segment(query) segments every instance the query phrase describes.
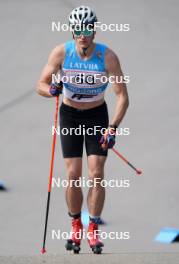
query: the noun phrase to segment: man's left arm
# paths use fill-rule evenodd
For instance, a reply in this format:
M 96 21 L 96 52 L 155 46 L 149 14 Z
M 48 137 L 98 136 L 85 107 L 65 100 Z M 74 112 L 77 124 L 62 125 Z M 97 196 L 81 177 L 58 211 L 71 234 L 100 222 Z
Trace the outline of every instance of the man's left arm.
M 122 72 L 119 60 L 117 56 L 112 50 L 108 49 L 107 49 L 105 57 L 106 63 L 106 69 L 109 75 L 110 76 L 114 76 L 114 82 L 112 85 L 112 87 L 117 97 L 117 99 L 115 111 L 114 115 L 110 124 L 115 126 L 118 127 L 122 120 L 125 114 L 129 104 L 129 102 L 126 84 L 124 82 L 123 76 L 123 72 Z

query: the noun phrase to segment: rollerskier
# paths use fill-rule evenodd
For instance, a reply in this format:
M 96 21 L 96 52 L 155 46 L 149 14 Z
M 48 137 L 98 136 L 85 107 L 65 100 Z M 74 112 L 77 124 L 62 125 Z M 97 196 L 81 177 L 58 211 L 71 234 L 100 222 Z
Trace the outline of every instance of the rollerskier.
M 113 147 L 115 143 L 115 132 L 122 120 L 128 107 L 128 95 L 126 86 L 124 82 L 117 82 L 123 75 L 118 57 L 112 50 L 105 45 L 94 42 L 96 33 L 94 25 L 97 21 L 96 13 L 89 7 L 85 6 L 81 6 L 73 9 L 69 16 L 69 22 L 72 27 L 72 32 L 73 40 L 59 45 L 53 49 L 45 66 L 37 85 L 37 91 L 40 95 L 51 98 L 59 95 L 63 93 L 63 100 L 59 109 L 60 135 L 63 156 L 66 169 L 68 182 L 79 180 L 82 176 L 83 145 L 85 145 L 88 165 L 88 176 L 91 181 L 97 178 L 101 180 L 95 185 L 88 188 L 87 202 L 90 219 L 88 230 L 89 235 L 88 240 L 89 245 L 94 253 L 101 253 L 103 245 L 98 234 L 98 225 L 103 208 L 105 197 L 105 189 L 100 183 L 104 178 L 104 168 L 109 149 Z M 66 245 L 66 250 L 73 250 L 75 254 L 80 252 L 81 237 L 76 237 L 76 233 L 80 232 L 83 228 L 81 222 L 81 213 L 83 201 L 83 195 L 81 187 L 73 185 L 68 185 L 66 191 L 66 199 L 69 215 L 72 219 L 72 234 Z M 105 93 L 109 80 L 105 83 L 101 80 L 105 77 L 113 76 L 119 78 L 114 78 L 112 85 L 116 97 L 115 108 L 113 117 L 109 120 L 107 103 L 104 98 Z M 60 84 L 52 84 L 52 75 L 59 72 L 63 83 L 63 92 Z M 74 130 L 78 128 L 83 125 L 86 133 L 76 134 Z M 94 128 L 97 126 L 105 130 L 104 134 Z M 63 133 L 63 131 L 70 131 L 71 127 L 74 129 L 72 133 Z M 78 28 L 76 26 L 82 25 L 84 27 Z M 63 81 L 65 76 L 65 82 Z

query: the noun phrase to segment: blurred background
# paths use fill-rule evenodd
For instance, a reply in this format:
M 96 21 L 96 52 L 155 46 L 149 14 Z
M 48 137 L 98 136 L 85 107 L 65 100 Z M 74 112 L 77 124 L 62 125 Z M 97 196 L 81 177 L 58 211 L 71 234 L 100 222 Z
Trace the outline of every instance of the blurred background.
M 68 23 L 68 16 L 72 9 L 82 4 L 91 6 L 96 12 L 98 19 L 103 23 L 130 24 L 130 32 L 97 32 L 96 42 L 105 43 L 118 54 L 124 74 L 130 76 L 130 82 L 128 86 L 130 105 L 121 127 L 130 127 L 130 136 L 118 136 L 116 148 L 138 167 L 143 170 L 143 175 L 139 177 L 114 154 L 110 152 L 106 167 L 106 179 L 125 179 L 130 181 L 130 188 L 107 188 L 106 200 L 102 217 L 108 225 L 102 227 L 103 231 L 130 232 L 130 240 L 106 240 L 104 252 L 171 252 L 178 251 L 178 244 L 164 244 L 155 242 L 155 237 L 163 227 L 179 228 L 179 212 L 178 171 L 179 167 L 178 158 L 178 90 L 179 86 L 178 75 L 179 64 L 178 51 L 179 39 L 178 32 L 179 22 L 178 18 L 179 2 L 175 0 L 142 1 L 138 0 L 85 1 L 35 0 L 26 1 L 20 0 L 0 0 L 0 22 L 1 40 L 0 45 L 1 81 L 0 114 L 1 125 L 0 132 L 0 178 L 7 187 L 7 191 L 0 191 L 0 255 L 39 254 L 42 244 L 47 194 L 47 189 L 51 151 L 51 130 L 55 108 L 55 100 L 41 97 L 35 91 L 36 83 L 50 52 L 55 46 L 72 38 L 71 32 L 52 32 L 51 27 L 52 21 Z M 64 241 L 51 238 L 52 230 L 70 231 L 70 219 L 67 214 L 64 188 L 53 188 L 51 198 L 47 242 L 47 247 L 51 253 L 65 253 Z M 54 178 L 65 179 L 65 169 L 61 153 L 59 136 L 57 139 Z M 115 96 L 110 86 L 105 94 L 111 118 L 114 112 L 115 104 Z M 88 177 L 86 160 L 84 155 L 83 177 Z M 84 240 L 82 247 L 83 252 L 91 252 Z M 87 188 L 83 189 L 86 199 Z M 82 210 L 86 210 L 85 202 Z

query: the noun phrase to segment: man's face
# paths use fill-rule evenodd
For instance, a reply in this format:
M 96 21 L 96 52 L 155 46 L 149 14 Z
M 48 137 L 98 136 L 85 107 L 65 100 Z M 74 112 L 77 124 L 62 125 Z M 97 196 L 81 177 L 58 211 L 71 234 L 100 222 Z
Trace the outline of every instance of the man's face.
M 94 38 L 95 32 L 93 31 L 93 27 L 92 25 L 88 25 L 81 28 L 76 27 L 76 30 L 74 27 L 73 35 L 77 46 L 81 48 L 85 48 L 89 47 L 89 46 L 92 42 Z
M 89 36 L 87 37 L 82 34 L 83 35 L 81 35 L 78 37 L 74 35 L 74 38 L 77 46 L 81 48 L 85 48 L 89 47 L 89 46 L 92 42 L 94 38 L 94 34 L 91 36 Z

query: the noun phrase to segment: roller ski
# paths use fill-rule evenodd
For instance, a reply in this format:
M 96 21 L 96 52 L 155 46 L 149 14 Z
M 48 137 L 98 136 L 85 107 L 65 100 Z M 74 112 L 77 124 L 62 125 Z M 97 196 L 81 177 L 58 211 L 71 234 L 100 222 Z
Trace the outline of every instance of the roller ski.
M 66 244 L 65 246 L 66 250 L 70 251 L 73 250 L 74 254 L 79 254 L 81 248 L 80 247 L 82 236 L 83 230 L 83 226 L 80 218 L 76 219 L 72 219 L 72 228 L 71 232 L 70 239 L 68 239 Z
M 104 245 L 99 239 L 98 228 L 98 224 L 91 222 L 89 223 L 88 232 L 88 241 L 89 245 L 92 250 L 94 254 L 101 254 L 102 250 L 102 248 Z

